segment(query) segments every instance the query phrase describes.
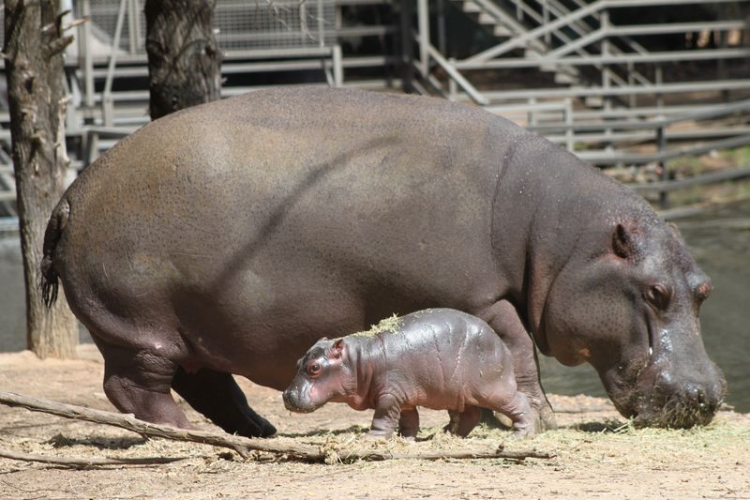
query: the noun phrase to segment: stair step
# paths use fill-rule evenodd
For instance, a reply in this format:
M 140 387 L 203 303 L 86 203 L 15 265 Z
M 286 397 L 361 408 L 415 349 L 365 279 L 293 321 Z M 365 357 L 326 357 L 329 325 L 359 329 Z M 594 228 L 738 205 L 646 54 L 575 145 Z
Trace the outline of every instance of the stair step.
M 463 4 L 463 11 L 469 13 L 481 13 L 482 11 L 481 7 L 477 4 L 471 1 L 465 1 Z
M 494 25 L 498 22 L 497 21 L 494 17 L 487 13 L 483 11 L 479 13 L 478 20 L 479 23 L 485 25 Z
M 524 52 L 524 57 L 528 59 L 532 59 L 539 58 L 543 56 L 543 52 L 537 48 L 533 47 L 527 47 Z
M 593 108 L 602 107 L 603 105 L 603 100 L 601 96 L 589 96 L 584 99 L 584 103 L 586 107 Z
M 577 79 L 576 79 L 570 75 L 563 73 L 559 72 L 554 74 L 554 82 L 558 84 L 568 85 L 575 83 Z
M 509 37 L 513 35 L 511 31 L 507 28 L 504 26 L 499 24 L 494 26 L 493 32 L 494 36 L 499 37 Z

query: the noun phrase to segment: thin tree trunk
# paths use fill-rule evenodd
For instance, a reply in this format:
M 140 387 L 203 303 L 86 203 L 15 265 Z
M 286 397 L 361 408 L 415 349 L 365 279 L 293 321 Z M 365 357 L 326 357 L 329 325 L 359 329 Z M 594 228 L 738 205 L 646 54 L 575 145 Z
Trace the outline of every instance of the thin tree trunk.
M 220 98 L 221 82 L 220 64 L 221 55 L 213 33 L 214 7 L 217 0 L 147 0 L 145 6 L 147 28 L 146 47 L 148 55 L 150 86 L 150 115 L 153 120 L 175 111 Z
M 69 162 L 66 152 L 63 120 L 65 112 L 64 80 L 62 50 L 72 41 L 72 37 L 63 37 L 56 0 L 6 0 L 4 4 L 5 24 L 5 39 L 4 54 L 8 84 L 12 145 L 26 293 L 27 325 L 27 343 L 29 348 L 41 358 L 50 357 L 74 358 L 77 341 L 77 331 L 75 319 L 64 300 L 59 300 L 49 311 L 44 307 L 40 287 L 40 267 L 43 238 L 49 216 L 63 192 L 65 175 Z

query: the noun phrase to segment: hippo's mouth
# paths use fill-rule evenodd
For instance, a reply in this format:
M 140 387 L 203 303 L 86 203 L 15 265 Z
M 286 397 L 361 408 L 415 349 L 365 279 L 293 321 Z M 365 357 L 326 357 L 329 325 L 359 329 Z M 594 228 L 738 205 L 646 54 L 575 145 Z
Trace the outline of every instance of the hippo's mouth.
M 292 411 L 296 413 L 311 413 L 318 409 L 316 408 L 318 407 L 298 407 L 290 405 L 285 405 L 285 406 L 287 410 Z
M 707 403 L 690 401 L 686 401 L 677 396 L 661 405 L 645 408 L 635 415 L 634 422 L 635 426 L 642 426 L 672 428 L 689 428 L 695 426 L 703 426 L 708 424 L 712 421 L 722 402 L 721 400 L 716 403 Z
M 664 374 L 641 365 L 638 369 L 627 370 L 628 375 L 608 380 L 602 377 L 610 397 L 619 413 L 628 418 L 632 418 L 635 425 L 641 427 L 684 428 L 707 425 L 711 422 L 722 403 L 726 389 L 726 383 L 723 378 L 719 379 L 711 390 L 697 388 L 689 383 L 665 387 L 658 382 L 666 378 Z
M 284 403 L 286 409 L 296 413 L 311 413 L 318 409 L 321 405 L 305 404 L 299 403 L 302 398 L 298 391 L 285 391 L 282 396 Z

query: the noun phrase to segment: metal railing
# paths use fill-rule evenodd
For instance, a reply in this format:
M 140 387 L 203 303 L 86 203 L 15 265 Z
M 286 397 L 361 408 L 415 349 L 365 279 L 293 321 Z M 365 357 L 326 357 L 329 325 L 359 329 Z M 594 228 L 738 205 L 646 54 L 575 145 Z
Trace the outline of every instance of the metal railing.
M 711 49 L 711 53 L 700 51 L 658 52 L 653 54 L 633 38 L 661 34 L 685 33 L 704 30 L 714 31 L 747 30 L 747 24 L 741 20 L 708 20 L 701 22 L 682 22 L 640 25 L 616 25 L 611 22 L 610 11 L 616 9 L 655 7 L 678 4 L 739 3 L 748 0 L 685 0 L 598 0 L 592 3 L 575 0 L 577 10 L 569 11 L 559 0 L 529 0 L 514 2 L 519 14 L 539 24 L 520 32 L 518 23 L 511 25 L 512 37 L 461 60 L 455 60 L 443 54 L 441 62 L 435 55 L 436 49 L 431 44 L 426 0 L 418 4 L 420 23 L 414 36 L 420 48 L 416 66 L 423 80 L 428 81 L 432 66 L 440 66 L 448 77 L 437 90 L 454 99 L 467 98 L 478 104 L 521 101 L 534 98 L 604 97 L 605 107 L 610 107 L 610 99 L 619 96 L 628 98 L 631 105 L 636 104 L 638 95 L 655 94 L 701 90 L 750 89 L 750 80 L 724 83 L 717 87 L 713 81 L 681 86 L 664 83 L 661 64 L 679 60 L 688 61 L 741 59 L 750 55 L 750 47 Z M 544 71 L 555 71 L 565 67 L 567 73 L 582 67 L 592 67 L 601 73 L 601 79 L 598 85 L 586 84 L 574 89 L 538 88 L 511 90 L 479 90 L 471 81 L 470 73 L 478 70 L 535 68 Z M 506 17 L 498 15 L 499 5 L 491 0 L 466 0 L 502 23 Z M 643 70 L 647 65 L 657 77 L 653 81 L 646 77 Z M 447 91 L 454 84 L 459 86 L 463 95 Z M 518 56 L 518 49 L 526 49 Z

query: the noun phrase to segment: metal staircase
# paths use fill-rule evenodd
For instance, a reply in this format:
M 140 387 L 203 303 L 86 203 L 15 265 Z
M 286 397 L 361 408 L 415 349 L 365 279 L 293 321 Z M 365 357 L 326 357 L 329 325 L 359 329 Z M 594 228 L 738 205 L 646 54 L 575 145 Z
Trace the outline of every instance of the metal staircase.
M 475 20 L 494 36 L 494 45 L 482 47 L 458 60 L 432 46 L 428 0 L 417 0 L 417 26 L 412 34 L 419 50 L 414 65 L 418 79 L 416 89 L 457 101 L 470 101 L 538 132 L 596 165 L 631 165 L 660 164 L 675 155 L 698 154 L 710 147 L 721 149 L 750 143 L 750 116 L 737 103 L 750 97 L 750 71 L 744 63 L 750 56 L 747 24 L 736 12 L 750 12 L 747 0 L 451 0 L 452 4 Z M 684 40 L 700 33 L 704 39 L 721 40 L 713 45 L 674 48 L 660 44 L 661 34 Z M 554 74 L 554 79 L 528 77 L 510 85 L 500 75 L 516 70 L 529 70 Z M 678 7 L 712 4 L 712 8 L 700 10 L 705 19 L 684 20 Z M 656 23 L 653 16 L 660 10 L 676 10 Z M 673 142 L 681 142 L 679 151 L 665 152 Z M 681 75 L 680 68 L 693 68 L 691 75 Z M 622 10 L 638 11 L 624 16 Z
M 491 0 L 451 0 L 458 8 L 472 17 L 498 40 L 506 40 L 523 35 L 530 30 L 528 18 L 539 23 L 544 21 L 535 11 L 531 10 L 523 3 L 514 15 L 511 11 L 507 2 L 499 2 Z M 554 73 L 554 82 L 560 84 L 575 84 L 580 83 L 580 73 L 575 67 L 567 66 L 549 66 L 540 68 L 541 71 Z M 523 55 L 527 58 L 537 58 L 553 49 L 549 38 L 544 40 L 535 39 L 530 41 L 523 49 Z M 559 35 L 565 37 L 564 33 Z

